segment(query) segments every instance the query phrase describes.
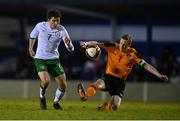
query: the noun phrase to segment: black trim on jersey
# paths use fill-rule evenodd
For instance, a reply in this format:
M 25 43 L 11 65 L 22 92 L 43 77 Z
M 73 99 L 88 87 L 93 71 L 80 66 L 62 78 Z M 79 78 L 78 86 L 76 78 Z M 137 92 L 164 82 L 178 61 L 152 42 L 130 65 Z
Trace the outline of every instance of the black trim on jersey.
M 35 38 L 31 38 L 31 37 L 28 39 L 37 39 Z
M 140 54 L 137 52 L 135 52 L 135 54 L 138 58 L 143 59 L 141 55 L 142 54 Z

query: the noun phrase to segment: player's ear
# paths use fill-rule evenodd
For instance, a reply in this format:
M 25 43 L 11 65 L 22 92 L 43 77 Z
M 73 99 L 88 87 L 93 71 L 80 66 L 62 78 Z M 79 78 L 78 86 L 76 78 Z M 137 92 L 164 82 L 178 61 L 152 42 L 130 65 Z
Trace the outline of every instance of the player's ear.
M 125 48 L 128 46 L 125 44 L 121 45 Z

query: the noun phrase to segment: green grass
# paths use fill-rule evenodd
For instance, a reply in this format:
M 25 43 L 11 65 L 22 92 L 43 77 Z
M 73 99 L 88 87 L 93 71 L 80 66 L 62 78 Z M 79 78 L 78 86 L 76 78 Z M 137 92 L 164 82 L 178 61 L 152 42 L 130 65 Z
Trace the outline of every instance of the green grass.
M 145 119 L 153 120 L 151 119 L 157 120 L 161 119 L 165 120 L 180 119 L 180 103 L 143 103 L 127 102 L 123 102 L 120 108 L 116 111 L 108 112 L 98 111 L 96 110 L 97 106 L 103 103 L 102 101 L 94 101 L 90 100 L 86 102 L 82 102 L 79 100 L 62 100 L 62 105 L 64 109 L 63 111 L 59 110 L 54 110 L 52 106 L 52 101 L 48 100 L 47 107 L 48 105 L 47 110 L 40 110 L 39 107 L 39 100 L 37 99 L 32 100 L 16 99 L 0 99 L 0 119 L 5 119 L 3 120 L 11 119 L 11 120 L 15 119 L 22 120 L 27 119 L 32 119 L 41 120 L 39 119 L 48 120 L 52 119 L 61 120 L 65 120 L 65 119 L 69 120 L 76 119 L 76 120 L 81 119 L 87 119 L 91 120 L 95 119 L 99 120 L 100 119 L 107 119 L 112 120 L 110 119 L 124 120 L 133 119 L 142 120 L 140 119 L 147 120 Z

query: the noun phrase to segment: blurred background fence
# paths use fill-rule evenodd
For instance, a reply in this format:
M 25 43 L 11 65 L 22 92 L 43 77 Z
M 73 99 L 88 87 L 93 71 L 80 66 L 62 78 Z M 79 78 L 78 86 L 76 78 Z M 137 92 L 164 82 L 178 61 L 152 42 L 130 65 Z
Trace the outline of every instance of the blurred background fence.
M 123 100 L 127 101 L 146 102 L 158 101 L 159 102 L 179 102 L 180 100 L 180 90 L 179 92 L 180 85 L 174 84 L 151 83 L 150 83 L 145 82 L 141 83 L 127 83 L 126 86 L 125 94 Z M 24 99 L 39 98 L 39 82 L 32 81 L 28 80 L 19 81 L 9 80 L 10 81 L 5 80 L 1 80 L 0 83 L 1 92 L 0 94 L 0 98 L 22 98 Z M 74 80 L 72 81 L 68 81 L 68 85 L 67 90 L 63 99 L 79 99 L 79 96 L 76 89 L 77 85 L 80 81 L 78 80 Z M 56 90 L 57 86 L 54 80 L 50 85 L 47 90 L 47 94 L 46 95 L 48 99 L 52 99 L 54 98 L 54 94 Z M 104 101 L 109 99 L 109 94 L 106 92 L 100 92 L 100 91 L 93 97 L 89 99 L 92 100 L 100 100 Z M 91 82 L 84 82 L 84 86 L 87 87 L 90 83 Z

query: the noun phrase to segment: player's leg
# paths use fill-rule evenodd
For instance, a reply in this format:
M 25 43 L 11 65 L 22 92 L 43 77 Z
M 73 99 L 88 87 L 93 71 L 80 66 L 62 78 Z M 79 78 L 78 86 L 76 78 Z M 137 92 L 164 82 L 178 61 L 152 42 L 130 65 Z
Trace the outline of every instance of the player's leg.
M 38 74 L 40 78 L 40 98 L 46 97 L 45 96 L 46 89 L 48 86 L 50 81 L 50 77 L 48 72 L 44 71 L 40 72 L 38 72 Z
M 125 86 L 125 82 L 122 80 L 118 78 L 111 75 L 106 75 L 106 81 L 105 79 L 106 85 L 106 90 L 108 90 L 111 97 L 111 102 L 109 103 L 104 103 L 102 107 L 100 108 L 103 109 L 105 111 L 117 110 L 121 103 L 122 98 L 124 94 Z
M 47 73 L 47 68 L 45 64 L 45 61 L 44 60 L 36 59 L 35 60 L 35 65 L 38 72 L 38 74 L 40 78 L 40 105 L 41 109 L 46 109 L 46 100 L 45 95 L 46 89 L 48 86 L 50 81 L 50 77 L 48 71 Z
M 40 80 L 40 105 L 41 109 L 46 109 L 46 102 L 45 93 L 50 81 L 50 78 L 48 72 L 44 71 L 40 72 L 38 74 L 40 78 L 41 82 Z
M 113 76 L 109 76 L 111 77 L 111 85 L 109 93 L 110 93 L 111 97 L 111 101 L 110 105 L 112 108 L 112 110 L 117 110 L 119 107 L 121 103 L 123 95 L 124 95 L 125 85 L 125 81 Z
M 60 75 L 55 78 L 56 82 L 57 82 L 58 88 L 57 88 L 55 93 L 54 104 L 53 104 L 55 109 L 62 109 L 62 108 L 59 104 L 58 102 L 61 100 L 65 92 L 67 84 L 66 79 L 65 73 L 61 75 Z
M 119 86 L 115 86 L 114 84 L 113 88 L 114 86 L 114 91 L 112 87 L 111 90 L 109 92 L 111 96 L 111 100 L 110 104 L 106 105 L 109 107 L 105 109 L 107 110 L 105 111 L 116 110 L 119 108 L 119 107 L 121 103 L 123 95 L 124 95 L 125 84 L 126 83 L 123 82 L 119 83 Z
M 105 88 L 105 83 L 103 79 L 100 78 L 98 79 L 91 85 L 87 88 L 87 96 L 90 97 L 94 95 L 97 91 L 98 90 L 104 90 Z
M 85 90 L 83 84 L 81 83 L 78 84 L 77 89 L 78 92 L 81 100 L 84 101 L 88 99 L 86 98 L 93 96 L 97 91 L 98 90 L 104 90 L 105 88 L 105 84 L 103 79 L 100 78 L 96 80 L 93 84 L 88 87 L 86 91 Z
M 98 110 L 101 110 L 107 112 L 113 110 L 117 110 L 119 108 L 121 101 L 121 97 L 117 96 L 119 95 L 114 95 L 112 96 L 111 97 L 111 103 L 109 103 L 105 102 L 102 106 L 98 107 Z
M 66 89 L 66 85 L 67 86 L 65 73 L 62 66 L 61 65 L 58 59 L 54 59 L 56 60 L 52 60 L 48 62 L 49 71 L 54 78 L 55 76 L 55 79 L 57 83 L 57 88 L 55 94 L 54 101 L 53 105 L 55 109 L 62 109 L 62 108 L 59 104 L 58 102 L 60 101 L 64 94 Z

